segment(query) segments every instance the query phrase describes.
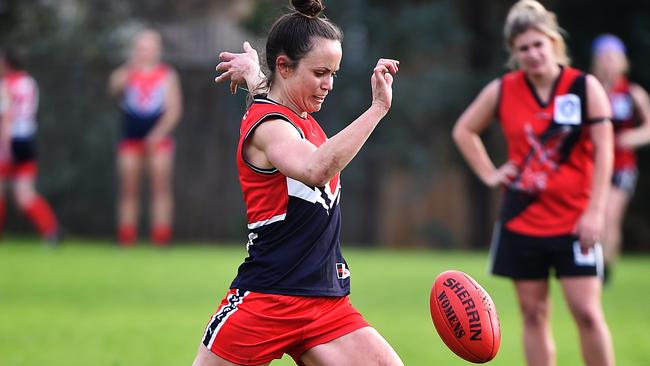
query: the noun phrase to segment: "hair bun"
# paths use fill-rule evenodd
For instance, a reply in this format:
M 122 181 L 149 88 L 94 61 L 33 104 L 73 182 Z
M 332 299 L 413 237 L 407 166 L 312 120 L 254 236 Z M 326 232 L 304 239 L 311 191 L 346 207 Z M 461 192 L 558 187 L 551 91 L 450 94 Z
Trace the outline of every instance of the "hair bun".
M 294 9 L 299 13 L 308 17 L 317 17 L 321 13 L 324 8 L 323 3 L 319 0 L 291 0 L 291 3 Z

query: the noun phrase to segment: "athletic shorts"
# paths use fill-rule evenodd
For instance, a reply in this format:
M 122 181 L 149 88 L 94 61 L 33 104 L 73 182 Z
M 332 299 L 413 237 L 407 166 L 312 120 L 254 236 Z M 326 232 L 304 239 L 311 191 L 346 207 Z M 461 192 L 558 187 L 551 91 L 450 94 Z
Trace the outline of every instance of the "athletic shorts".
M 326 343 L 369 325 L 361 315 L 350 303 L 348 297 L 303 297 L 268 294 L 231 289 L 221 303 L 217 311 L 209 321 L 202 342 L 211 352 L 226 360 L 239 365 L 260 365 L 281 358 L 285 353 L 290 355 L 298 365 L 305 365 L 299 360 L 303 353 L 318 345 Z
M 0 177 L 4 178 L 17 177 L 32 177 L 36 176 L 37 170 L 35 143 L 33 139 L 15 139 L 11 141 L 11 156 L 10 160 L 0 161 Z
M 612 185 L 617 188 L 624 191 L 630 196 L 634 195 L 637 180 L 638 176 L 638 171 L 634 166 L 629 168 L 619 169 L 614 170 L 612 177 Z
M 586 254 L 582 254 L 577 235 L 567 235 L 543 237 L 537 237 L 515 233 L 498 224 L 497 223 L 491 247 L 491 274 L 517 279 L 547 279 L 552 268 L 556 278 L 580 276 L 602 276 L 603 270 L 603 258 L 601 245 L 597 244 Z
M 119 145 L 118 150 L 119 154 L 131 154 L 142 155 L 147 152 L 147 143 L 145 139 L 132 139 L 126 138 L 121 141 Z M 153 149 L 153 153 L 168 153 L 174 151 L 174 140 L 170 137 L 166 137 L 157 142 Z

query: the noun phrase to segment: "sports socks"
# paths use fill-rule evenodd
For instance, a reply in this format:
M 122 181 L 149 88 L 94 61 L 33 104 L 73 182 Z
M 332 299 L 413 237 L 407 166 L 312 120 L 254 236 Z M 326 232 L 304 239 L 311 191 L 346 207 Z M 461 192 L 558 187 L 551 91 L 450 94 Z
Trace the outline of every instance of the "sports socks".
M 152 228 L 151 235 L 151 240 L 155 246 L 164 246 L 168 245 L 171 239 L 172 232 L 170 226 L 166 224 L 157 224 Z
M 137 232 L 135 226 L 128 224 L 120 224 L 118 227 L 117 238 L 118 242 L 121 246 L 126 247 L 135 245 L 137 237 Z
M 57 220 L 52 210 L 46 201 L 42 197 L 38 196 L 23 209 L 25 213 L 43 237 L 49 237 L 56 234 L 58 227 Z

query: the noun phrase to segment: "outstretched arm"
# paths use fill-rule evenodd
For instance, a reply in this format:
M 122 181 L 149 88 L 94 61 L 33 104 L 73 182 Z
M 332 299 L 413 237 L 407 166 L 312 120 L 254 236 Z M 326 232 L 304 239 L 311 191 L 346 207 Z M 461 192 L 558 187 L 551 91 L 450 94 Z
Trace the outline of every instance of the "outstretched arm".
M 216 66 L 216 70 L 222 73 L 215 78 L 215 82 L 230 81 L 230 90 L 235 95 L 238 85 L 246 85 L 250 93 L 254 94 L 262 89 L 262 84 L 264 80 L 264 75 L 261 71 L 259 63 L 259 58 L 256 50 L 248 42 L 244 42 L 243 47 L 244 53 L 221 52 L 219 55 L 220 63 Z

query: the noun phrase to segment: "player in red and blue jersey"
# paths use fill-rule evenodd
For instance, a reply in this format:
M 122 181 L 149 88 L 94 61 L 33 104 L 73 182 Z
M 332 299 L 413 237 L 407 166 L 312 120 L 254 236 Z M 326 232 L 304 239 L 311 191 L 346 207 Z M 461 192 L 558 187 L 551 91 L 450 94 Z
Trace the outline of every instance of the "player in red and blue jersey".
M 342 58 L 342 33 L 337 26 L 319 15 L 323 7 L 319 0 L 293 0 L 294 11 L 279 18 L 270 31 L 266 46 L 266 61 L 269 71 L 263 95 L 256 95 L 242 120 L 236 159 L 240 182 L 246 206 L 249 232 L 247 246 L 248 256 L 241 265 L 228 293 L 208 323 L 193 366 L 266 365 L 288 353 L 299 365 L 403 365 L 392 347 L 364 319 L 349 301 L 351 271 L 341 252 L 340 173 L 354 157 L 392 105 L 392 74 L 397 73 L 397 61 L 380 59 L 372 76 L 372 105 L 362 115 L 330 139 L 310 113 L 319 111 L 331 89 Z M 257 89 L 259 73 L 255 51 L 246 43 L 244 55 L 223 54 L 218 70 L 225 71 L 219 80 L 246 80 L 250 91 Z M 238 71 L 234 65 L 243 59 L 252 63 Z
M 592 72 L 603 85 L 608 94 L 613 113 L 612 119 L 615 137 L 614 152 L 614 168 L 610 191 L 608 197 L 604 240 L 605 280 L 609 278 L 610 269 L 618 256 L 622 245 L 622 228 L 625 211 L 630 200 L 634 194 L 638 173 L 635 149 L 650 142 L 650 99 L 647 92 L 640 86 L 629 81 L 626 76 L 629 67 L 625 46 L 619 38 L 610 34 L 605 34 L 596 38 L 593 43 Z
M 121 245 L 128 246 L 134 244 L 137 238 L 137 228 L 139 208 L 140 176 L 145 162 L 151 177 L 151 241 L 157 245 L 165 245 L 171 240 L 173 203 L 171 178 L 172 174 L 174 142 L 171 135 L 181 116 L 182 100 L 179 79 L 172 67 L 160 61 L 162 47 L 160 34 L 151 30 L 144 30 L 136 36 L 129 61 L 111 74 L 109 85 L 109 92 L 120 99 L 120 107 L 123 119 L 122 137 L 118 150 L 118 169 L 120 184 L 117 239 Z
M 0 50 L 0 231 L 4 223 L 5 215 L 4 189 L 11 182 L 17 207 L 22 210 L 32 222 L 43 238 L 46 244 L 57 244 L 60 232 L 56 217 L 50 206 L 44 198 L 36 192 L 35 183 L 38 168 L 36 158 L 36 143 L 35 139 L 37 127 L 36 118 L 39 99 L 38 87 L 34 79 L 25 71 L 21 59 L 13 49 Z
M 595 77 L 570 67 L 561 31 L 554 15 L 535 0 L 521 0 L 511 8 L 503 31 L 510 54 L 510 64 L 515 70 L 488 84 L 462 115 L 454 127 L 453 136 L 461 152 L 480 179 L 490 187 L 502 186 L 504 191 L 503 206 L 492 244 L 492 273 L 513 279 L 522 316 L 525 357 L 529 365 L 555 365 L 555 346 L 550 328 L 549 276 L 553 270 L 563 290 L 565 299 L 577 325 L 585 364 L 614 365 L 614 357 L 612 343 L 600 300 L 601 293 L 602 251 L 598 242 L 602 239 L 607 195 L 612 166 L 613 136 L 610 120 L 611 112 L 606 93 Z M 496 168 L 479 136 L 495 119 L 499 120 L 507 145 L 508 162 Z

